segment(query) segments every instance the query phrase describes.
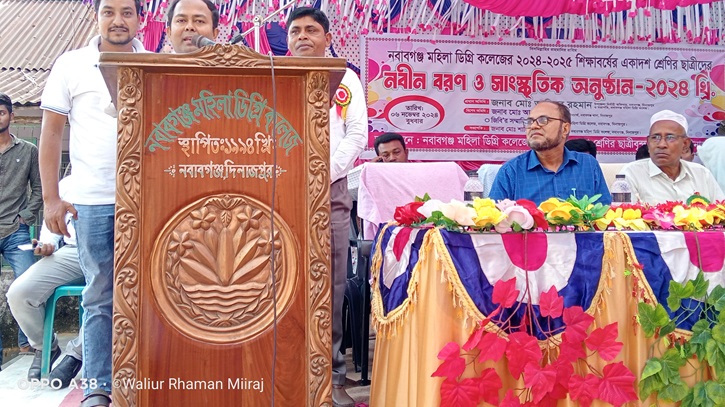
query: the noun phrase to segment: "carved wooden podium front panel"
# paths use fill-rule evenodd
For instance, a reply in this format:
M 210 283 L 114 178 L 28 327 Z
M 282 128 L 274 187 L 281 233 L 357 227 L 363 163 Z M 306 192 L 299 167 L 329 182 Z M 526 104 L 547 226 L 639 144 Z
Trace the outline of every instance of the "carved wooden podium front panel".
M 102 54 L 101 66 L 112 93 L 117 95 L 119 130 L 117 181 L 113 362 L 113 403 L 118 406 L 270 406 L 299 406 L 330 405 L 331 380 L 330 356 L 329 129 L 330 89 L 335 89 L 344 72 L 344 60 L 320 58 L 274 58 L 274 75 L 268 58 L 236 46 L 216 45 L 188 55 Z

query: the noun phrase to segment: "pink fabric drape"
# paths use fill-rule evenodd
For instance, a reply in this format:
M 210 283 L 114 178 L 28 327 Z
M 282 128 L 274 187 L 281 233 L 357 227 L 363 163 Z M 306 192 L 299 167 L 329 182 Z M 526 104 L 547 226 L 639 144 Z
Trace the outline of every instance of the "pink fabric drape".
M 364 238 L 372 240 L 377 230 L 377 225 L 393 218 L 396 207 L 407 204 L 416 196 L 423 197 L 427 192 L 432 199 L 438 199 L 444 202 L 448 202 L 452 199 L 462 200 L 464 196 L 463 189 L 468 178 L 457 164 L 450 162 L 432 162 L 430 163 L 369 163 L 361 170 L 358 191 L 358 215 L 364 222 Z
M 143 44 L 145 49 L 152 52 L 156 51 L 159 46 L 162 36 L 165 30 L 165 23 L 160 21 L 148 21 L 146 26 L 144 32 Z
M 268 39 L 265 26 L 261 26 L 260 29 L 260 43 L 259 52 L 262 54 L 267 54 L 271 49 Z M 248 43 L 251 48 L 255 49 L 254 33 L 252 30 L 245 38 L 246 42 Z M 242 32 L 252 28 L 254 24 L 249 22 L 243 22 L 242 25 Z
M 508 16 L 549 17 L 564 14 L 573 14 L 582 15 L 590 13 L 604 14 L 632 9 L 632 1 L 618 0 L 609 1 L 593 0 L 520 0 L 516 1 L 504 0 L 463 0 L 467 3 L 479 8 Z M 663 10 L 672 10 L 678 6 L 682 7 L 698 4 L 709 4 L 718 0 L 636 0 L 635 8 L 650 7 Z

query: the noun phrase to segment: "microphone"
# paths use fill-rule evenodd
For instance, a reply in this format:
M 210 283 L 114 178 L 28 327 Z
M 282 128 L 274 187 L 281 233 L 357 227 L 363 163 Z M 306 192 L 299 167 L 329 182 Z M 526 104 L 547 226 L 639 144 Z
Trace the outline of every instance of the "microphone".
M 247 45 L 246 42 L 241 34 L 242 33 L 238 33 L 234 36 L 233 36 L 229 43 L 233 45 L 238 43 L 241 42 L 245 45 Z
M 214 45 L 217 43 L 216 42 L 204 36 L 197 34 L 195 34 L 191 39 L 192 44 L 198 48 L 204 47 L 205 46 Z

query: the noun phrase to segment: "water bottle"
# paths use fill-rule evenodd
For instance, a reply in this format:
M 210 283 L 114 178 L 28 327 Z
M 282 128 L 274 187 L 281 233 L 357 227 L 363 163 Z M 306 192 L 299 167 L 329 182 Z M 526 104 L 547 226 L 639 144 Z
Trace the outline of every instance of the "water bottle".
M 626 179 L 626 176 L 623 174 L 617 174 L 615 181 L 610 188 L 610 192 L 612 196 L 612 204 L 631 203 L 631 188 Z
M 470 171 L 467 173 L 469 177 L 464 187 L 464 201 L 469 204 L 473 203 L 474 197 L 483 198 L 483 185 L 479 179 L 477 171 Z

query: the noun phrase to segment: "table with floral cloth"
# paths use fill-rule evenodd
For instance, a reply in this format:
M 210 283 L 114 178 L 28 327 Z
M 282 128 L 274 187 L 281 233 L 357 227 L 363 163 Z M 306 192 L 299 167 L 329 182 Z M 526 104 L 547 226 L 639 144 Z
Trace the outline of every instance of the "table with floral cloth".
M 622 361 L 638 378 L 647 359 L 653 339 L 646 339 L 636 319 L 638 302 L 665 303 L 670 280 L 682 282 L 695 278 L 701 269 L 712 287 L 725 284 L 725 234 L 721 231 L 699 232 L 664 231 L 632 232 L 482 233 L 458 233 L 439 228 L 402 227 L 390 224 L 380 230 L 375 240 L 371 273 L 373 322 L 378 332 L 372 373 L 371 406 L 439 406 L 442 377 L 430 377 L 439 366 L 438 352 L 450 341 L 464 343 L 478 323 L 498 307 L 492 302 L 493 285 L 500 280 L 516 279 L 516 287 L 522 293 L 518 301 L 530 302 L 537 314 L 539 294 L 554 285 L 566 307 L 578 305 L 595 318 L 594 325 L 600 327 L 618 321 L 618 341 L 625 343 L 615 362 Z M 510 388 L 525 388 L 524 383 L 507 374 L 503 361 L 492 365 L 504 381 L 502 392 Z M 677 328 L 679 333 L 686 333 L 695 321 L 687 320 Z M 547 322 L 554 325 L 564 324 L 562 318 Z M 587 360 L 595 369 L 602 360 Z M 558 405 L 577 405 L 570 400 L 562 400 Z M 522 315 L 510 315 L 514 320 Z

